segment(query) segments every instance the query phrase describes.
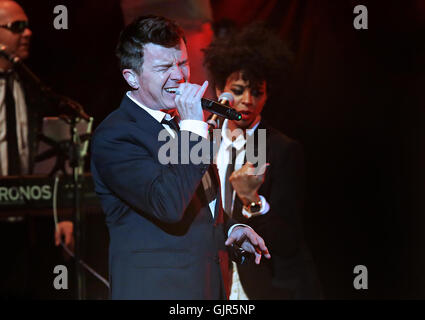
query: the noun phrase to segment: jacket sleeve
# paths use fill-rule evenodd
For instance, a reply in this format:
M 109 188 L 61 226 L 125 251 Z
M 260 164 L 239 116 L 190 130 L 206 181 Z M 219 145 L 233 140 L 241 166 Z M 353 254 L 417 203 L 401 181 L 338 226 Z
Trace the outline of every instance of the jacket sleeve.
M 114 130 L 109 128 L 97 132 L 92 143 L 92 164 L 97 172 L 103 184 L 118 198 L 133 209 L 166 223 L 174 223 L 180 221 L 198 186 L 204 174 L 208 168 L 209 164 L 195 164 L 190 162 L 186 164 L 171 164 L 163 165 L 158 160 L 158 155 L 151 154 L 143 141 L 152 137 L 141 138 L 143 131 L 135 129 L 131 130 Z M 199 143 L 207 143 L 211 149 L 211 142 L 196 135 L 192 134 L 196 141 L 189 141 L 189 152 Z M 176 138 L 181 139 L 180 131 Z M 180 147 L 178 160 L 180 158 Z
M 304 204 L 304 159 L 302 147 L 299 143 L 292 141 L 283 148 L 272 147 L 275 152 L 270 160 L 270 167 L 266 175 L 265 184 L 260 188 L 259 193 L 265 196 L 270 205 L 270 210 L 267 214 L 249 219 L 248 223 L 266 240 L 266 244 L 272 253 L 277 253 L 283 257 L 290 257 L 297 253 L 303 239 L 301 218 Z

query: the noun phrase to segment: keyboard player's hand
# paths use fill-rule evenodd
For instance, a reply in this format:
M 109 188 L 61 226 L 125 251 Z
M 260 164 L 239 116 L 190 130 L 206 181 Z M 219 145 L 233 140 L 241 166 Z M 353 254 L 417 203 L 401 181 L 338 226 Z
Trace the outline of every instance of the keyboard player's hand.
M 57 228 L 55 232 L 55 245 L 59 247 L 62 238 L 64 238 L 64 245 L 72 251 L 74 251 L 74 247 L 75 243 L 73 233 L 73 223 L 70 221 L 63 221 L 58 223 Z

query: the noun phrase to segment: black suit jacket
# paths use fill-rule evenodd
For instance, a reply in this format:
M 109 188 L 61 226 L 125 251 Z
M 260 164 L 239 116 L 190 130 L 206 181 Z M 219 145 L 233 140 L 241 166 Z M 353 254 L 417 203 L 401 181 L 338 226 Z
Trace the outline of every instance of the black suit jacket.
M 58 99 L 43 92 L 38 84 L 37 84 L 25 74 L 20 71 L 17 76 L 22 86 L 24 94 L 27 109 L 28 131 L 29 159 L 29 174 L 33 173 L 35 163 L 35 159 L 38 148 L 39 138 L 39 134 L 41 134 L 43 117 L 50 116 L 57 116 L 61 113 L 59 107 L 58 108 L 59 103 Z
M 212 217 L 201 181 L 209 166 L 204 164 L 174 164 L 162 165 L 158 160 L 159 149 L 165 142 L 158 142 L 158 133 L 165 128 L 125 95 L 119 109 L 110 114 L 98 127 L 92 141 L 92 170 L 96 192 L 100 198 L 110 233 L 110 246 L 109 255 L 111 294 L 113 299 L 218 299 L 225 298 L 225 294 L 222 273 L 226 270 L 228 262 L 224 244 L 227 231 L 232 222 L 224 224 L 220 198 L 217 199 L 215 218 Z M 210 142 L 194 134 L 198 141 L 206 141 L 211 148 Z M 196 142 L 191 141 L 189 147 L 190 151 Z M 181 132 L 177 132 L 177 138 L 181 139 Z
M 248 224 L 264 239 L 272 256 L 271 260 L 263 259 L 260 265 L 256 265 L 252 262 L 237 266 L 241 282 L 246 293 L 250 299 L 316 299 L 321 297 L 319 282 L 317 278 L 313 261 L 311 255 L 304 242 L 302 229 L 303 193 L 304 172 L 303 153 L 301 145 L 261 121 L 261 122 L 254 134 L 255 155 L 258 151 L 258 129 L 266 129 L 266 159 L 270 165 L 267 169 L 264 182 L 258 191 L 260 195 L 264 196 L 270 205 L 270 211 L 263 215 L 246 218 L 242 215 L 242 201 L 236 197 L 232 218 L 242 223 Z

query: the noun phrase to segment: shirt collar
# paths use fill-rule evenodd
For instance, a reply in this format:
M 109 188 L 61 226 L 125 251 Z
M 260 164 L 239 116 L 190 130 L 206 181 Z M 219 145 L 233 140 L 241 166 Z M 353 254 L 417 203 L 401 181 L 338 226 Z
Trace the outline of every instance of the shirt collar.
M 158 110 L 154 110 L 149 108 L 145 106 L 134 98 L 131 94 L 131 91 L 127 91 L 126 94 L 134 103 L 143 109 L 149 114 L 156 120 L 160 123 L 161 123 L 165 116 L 166 121 L 167 120 L 171 120 L 171 116 L 168 114 L 162 111 Z
M 246 142 L 246 140 L 243 134 L 238 136 L 233 142 L 229 139 L 229 138 L 225 133 L 227 129 L 228 120 L 226 118 L 223 124 L 221 133 L 222 137 L 222 142 L 227 150 L 229 146 L 233 145 L 238 151 L 243 148 Z M 259 125 L 259 124 L 261 120 L 255 124 L 252 128 L 246 129 L 246 135 L 251 136 L 252 136 L 255 131 Z

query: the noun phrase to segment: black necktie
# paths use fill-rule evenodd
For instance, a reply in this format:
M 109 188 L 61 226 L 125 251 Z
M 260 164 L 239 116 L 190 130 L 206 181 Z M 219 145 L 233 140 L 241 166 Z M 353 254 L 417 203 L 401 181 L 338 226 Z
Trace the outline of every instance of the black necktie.
M 15 103 L 11 85 L 13 82 L 13 77 L 7 75 L 6 79 L 5 92 L 6 118 L 6 124 L 7 146 L 8 161 L 9 175 L 19 175 L 21 172 L 20 159 L 19 155 L 17 133 L 16 112 Z
M 172 129 L 176 131 L 179 131 L 179 127 L 175 120 L 175 117 L 169 120 L 167 120 L 166 121 L 165 116 L 161 122 L 162 124 L 166 124 Z
M 202 180 L 203 187 L 205 192 L 205 196 L 208 203 L 210 203 L 217 198 L 218 185 L 217 182 L 216 166 L 215 164 L 211 164 L 206 172 L 203 177 Z
M 237 150 L 232 146 L 230 150 L 229 164 L 227 166 L 225 180 L 225 204 L 224 209 L 226 213 L 230 216 L 232 216 L 231 207 L 232 209 L 233 193 L 233 188 L 229 180 L 230 177 L 235 168 L 235 164 L 236 160 Z

